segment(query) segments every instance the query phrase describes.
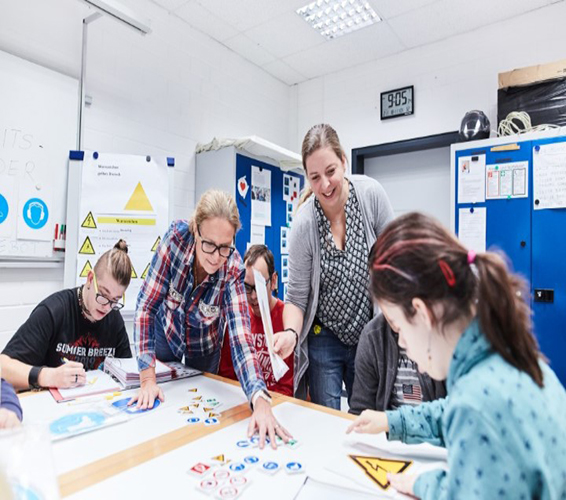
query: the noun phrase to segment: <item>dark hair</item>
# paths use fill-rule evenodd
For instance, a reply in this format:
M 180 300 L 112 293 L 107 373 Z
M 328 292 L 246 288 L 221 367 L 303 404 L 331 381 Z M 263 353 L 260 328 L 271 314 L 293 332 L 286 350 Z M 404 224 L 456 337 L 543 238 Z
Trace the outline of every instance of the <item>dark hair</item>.
M 327 124 L 317 124 L 309 129 L 303 140 L 301 152 L 302 154 L 302 164 L 306 175 L 307 173 L 306 161 L 313 153 L 322 148 L 329 146 L 340 160 L 345 159 L 345 153 L 342 147 L 337 133 L 334 128 Z M 308 185 L 301 194 L 299 202 L 299 207 L 312 194 L 312 190 Z
M 433 315 L 433 319 L 442 329 L 464 315 L 471 317 L 473 304 L 476 305 L 481 328 L 495 351 L 516 368 L 527 373 L 539 386 L 543 387 L 543 376 L 538 360 L 541 355 L 535 338 L 532 333 L 530 309 L 526 302 L 527 288 L 523 279 L 509 272 L 505 260 L 498 254 L 490 252 L 475 255 L 474 263 L 477 273 L 468 261 L 468 250 L 435 219 L 419 213 L 409 213 L 398 218 L 387 226 L 372 248 L 369 261 L 370 267 L 371 291 L 375 299 L 387 301 L 401 307 L 409 320 L 416 313 L 411 300 L 416 297 L 422 299 Z M 433 305 L 441 303 L 443 307 L 442 317 L 435 317 Z
M 266 245 L 257 244 L 249 247 L 244 256 L 244 264 L 247 266 L 253 266 L 257 262 L 258 258 L 262 257 L 267 265 L 269 277 L 273 276 L 275 272 L 274 258 L 273 254 Z
M 112 277 L 121 285 L 125 287 L 129 286 L 132 274 L 132 265 L 128 253 L 128 247 L 126 241 L 122 239 L 120 239 L 111 250 L 106 251 L 98 260 L 94 267 L 94 271 L 96 274 L 100 274 L 104 272 L 109 272 Z

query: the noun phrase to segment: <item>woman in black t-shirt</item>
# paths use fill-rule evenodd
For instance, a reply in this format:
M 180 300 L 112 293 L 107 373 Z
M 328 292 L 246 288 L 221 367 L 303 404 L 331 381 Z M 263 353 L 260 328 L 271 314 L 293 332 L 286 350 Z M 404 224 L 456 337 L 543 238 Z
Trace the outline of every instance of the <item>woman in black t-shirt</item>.
M 106 356 L 131 357 L 129 341 L 123 320 L 118 310 L 123 307 L 123 295 L 130 282 L 132 269 L 125 241 L 120 240 L 113 248 L 103 254 L 87 277 L 86 283 L 81 287 L 59 291 L 46 298 L 33 311 L 28 319 L 13 336 L 0 356 L 3 377 L 18 390 L 42 387 L 68 388 L 85 384 L 87 370 L 97 369 Z

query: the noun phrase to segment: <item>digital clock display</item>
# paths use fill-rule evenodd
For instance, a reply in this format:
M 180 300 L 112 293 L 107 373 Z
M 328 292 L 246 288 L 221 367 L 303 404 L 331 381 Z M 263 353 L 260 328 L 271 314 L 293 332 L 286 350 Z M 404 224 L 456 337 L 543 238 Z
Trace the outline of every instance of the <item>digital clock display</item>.
M 414 114 L 414 86 L 409 86 L 381 93 L 381 120 Z

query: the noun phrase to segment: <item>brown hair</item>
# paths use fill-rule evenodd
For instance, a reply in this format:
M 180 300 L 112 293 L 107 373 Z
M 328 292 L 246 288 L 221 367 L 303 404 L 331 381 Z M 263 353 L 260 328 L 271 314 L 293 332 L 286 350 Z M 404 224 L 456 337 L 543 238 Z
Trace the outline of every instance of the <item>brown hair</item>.
M 334 128 L 327 124 L 317 124 L 309 129 L 303 140 L 301 151 L 302 155 L 302 163 L 305 173 L 305 177 L 308 174 L 306 164 L 307 159 L 315 152 L 320 149 L 327 147 L 331 148 L 336 155 L 341 160 L 345 159 L 345 153 L 342 147 L 337 133 Z M 312 193 L 312 189 L 307 184 L 300 197 L 299 206 L 303 204 Z
M 543 387 L 543 376 L 538 360 L 541 355 L 535 338 L 532 333 L 530 308 L 525 301 L 527 296 L 525 280 L 509 272 L 504 258 L 495 253 L 470 254 L 474 265 L 469 264 L 468 250 L 438 222 L 432 218 L 418 213 L 411 213 L 400 217 L 390 223 L 375 243 L 370 254 L 370 268 L 371 290 L 375 299 L 384 300 L 401 307 L 408 320 L 416 314 L 411 300 L 417 296 L 424 302 L 433 315 L 433 319 L 442 329 L 464 315 L 470 318 L 475 303 L 481 328 L 494 350 L 513 366 L 529 375 L 539 387 Z M 443 304 L 442 317 L 436 317 L 432 307 L 437 304 Z
M 273 254 L 266 245 L 260 244 L 256 244 L 249 247 L 244 256 L 244 264 L 247 266 L 253 266 L 261 256 L 267 264 L 268 272 L 270 278 L 275 273 L 275 269 L 274 258 Z
M 125 287 L 129 286 L 132 274 L 132 265 L 128 253 L 128 247 L 126 241 L 122 239 L 120 239 L 111 250 L 106 251 L 98 260 L 94 268 L 95 274 L 99 275 L 108 272 L 116 281 L 116 282 Z
M 234 227 L 234 235 L 239 230 L 241 226 L 238 209 L 235 201 L 233 197 L 224 191 L 209 189 L 200 197 L 190 222 L 190 229 L 193 234 L 196 234 L 198 228 L 205 220 L 217 217 L 227 220 Z

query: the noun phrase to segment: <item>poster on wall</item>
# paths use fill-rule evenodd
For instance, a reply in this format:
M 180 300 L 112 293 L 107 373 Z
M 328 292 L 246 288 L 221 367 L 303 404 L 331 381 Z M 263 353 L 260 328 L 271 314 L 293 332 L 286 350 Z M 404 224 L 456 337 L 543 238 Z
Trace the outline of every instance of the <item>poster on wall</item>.
M 262 167 L 252 166 L 252 173 L 251 196 L 252 201 L 251 214 L 251 224 L 256 225 L 271 226 L 271 171 Z
M 133 265 L 131 282 L 126 292 L 124 312 L 133 313 L 139 290 L 147 274 L 152 257 L 168 227 L 168 176 L 166 159 L 132 155 L 104 154 L 85 152 L 82 180 L 82 190 L 76 276 L 77 285 L 84 283 L 89 272 L 103 253 L 112 248 L 121 238 L 128 243 L 128 253 Z
M 486 160 L 485 153 L 481 155 L 477 155 L 464 157 L 460 157 L 458 161 L 458 198 L 457 203 L 476 203 L 485 202 L 486 182 Z

